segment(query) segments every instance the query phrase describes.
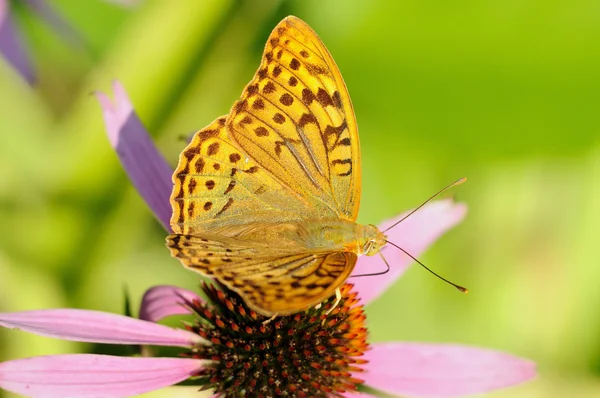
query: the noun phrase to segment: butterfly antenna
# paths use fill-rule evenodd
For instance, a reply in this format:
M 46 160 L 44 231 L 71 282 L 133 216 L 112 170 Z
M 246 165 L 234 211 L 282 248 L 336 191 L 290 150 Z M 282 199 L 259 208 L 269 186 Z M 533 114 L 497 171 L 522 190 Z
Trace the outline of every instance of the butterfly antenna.
M 386 266 L 387 267 L 385 271 L 382 271 L 374 273 L 363 274 L 355 275 L 350 276 L 352 277 L 359 277 L 372 276 L 376 276 L 385 274 L 390 271 L 390 267 L 388 263 L 380 250 L 378 253 L 380 255 Z
M 466 294 L 469 292 L 467 288 L 463 287 L 452 282 L 444 278 L 433 271 L 412 255 L 402 248 L 395 244 L 389 241 L 385 241 L 389 244 L 395 247 L 400 250 L 420 265 L 425 269 L 440 279 L 453 286 L 460 291 Z
M 401 219 L 383 231 L 384 233 L 396 226 L 409 217 L 433 199 L 447 190 L 463 183 L 466 181 L 466 177 L 464 177 L 460 179 L 447 186 L 436 193 L 429 198 L 420 205 L 414 209 Z

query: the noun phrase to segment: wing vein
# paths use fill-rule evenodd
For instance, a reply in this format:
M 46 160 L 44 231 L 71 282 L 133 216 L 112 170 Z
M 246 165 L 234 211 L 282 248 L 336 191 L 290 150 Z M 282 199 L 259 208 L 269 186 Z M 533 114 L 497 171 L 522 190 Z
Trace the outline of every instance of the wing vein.
M 258 93 L 263 99 L 271 104 L 277 109 L 285 114 L 293 123 L 299 136 L 302 140 L 313 163 L 320 174 L 329 181 L 330 177 L 329 175 L 325 175 L 314 153 L 314 151 L 302 129 L 298 125 L 292 116 L 288 112 L 281 108 L 267 97 L 265 95 Z M 269 80 L 280 86 L 288 93 L 294 97 L 296 101 L 300 102 L 309 113 L 313 114 L 310 108 L 294 93 L 290 91 L 283 85 L 275 80 L 269 78 Z M 327 148 L 323 139 L 323 133 L 318 120 L 316 124 L 319 131 L 319 135 L 323 144 L 324 150 L 327 156 Z M 275 130 L 280 137 L 285 140 L 278 132 L 277 127 L 269 123 L 267 123 L 261 118 L 257 117 L 255 113 L 251 113 L 268 126 Z M 326 112 L 329 117 L 330 115 Z
M 242 130 L 236 130 L 236 132 L 251 142 L 252 142 L 266 155 L 273 159 L 275 163 L 280 163 L 270 152 L 266 150 L 261 146 L 257 144 Z M 312 197 L 320 202 L 330 209 L 334 214 L 339 214 L 338 209 L 332 207 L 330 203 L 327 202 L 315 195 L 311 195 Z M 256 162 L 262 165 L 267 172 L 273 177 L 273 171 L 268 168 L 267 165 L 260 163 L 258 155 L 254 157 Z M 293 154 L 298 164 L 305 168 L 300 159 L 297 158 L 295 154 Z M 270 125 L 261 118 L 253 114 L 256 118 L 267 125 Z M 285 141 L 288 140 L 275 130 L 276 134 Z M 289 173 L 282 168 L 291 179 L 295 177 Z M 286 142 L 286 147 L 290 148 L 289 147 Z M 324 190 L 318 188 L 322 191 Z
M 297 43 L 306 49 L 307 49 L 314 53 L 325 63 L 327 63 L 326 59 L 322 56 L 322 53 L 318 53 L 314 50 L 295 38 L 291 35 L 287 34 L 286 37 L 289 38 Z M 303 35 L 308 41 L 312 41 L 309 38 L 297 29 L 296 30 L 296 31 Z M 318 50 L 318 45 L 316 49 Z
M 293 117 L 287 112 L 281 108 L 268 98 L 262 94 L 259 94 L 263 99 L 271 104 L 276 108 L 282 112 L 292 121 L 296 128 L 296 130 L 304 145 L 307 149 L 307 152 L 313 163 L 321 175 L 329 181 L 329 177 L 324 174 L 320 166 L 313 149 L 310 145 L 307 138 L 302 129 L 300 129 Z M 265 124 L 273 129 L 279 137 L 286 141 L 287 141 L 287 139 L 280 134 L 277 127 L 267 122 L 263 119 L 259 117 L 254 113 L 251 114 Z M 322 131 L 319 125 L 317 124 L 321 138 L 321 143 L 322 141 L 324 146 L 325 144 L 322 138 Z M 300 102 L 303 102 L 296 95 L 288 91 L 290 93 Z M 284 86 L 274 80 L 270 79 L 280 86 L 285 88 Z M 303 104 L 309 113 L 313 113 L 310 109 Z M 325 153 L 328 153 L 325 146 Z M 317 185 L 316 185 L 319 189 L 321 188 Z M 317 182 L 313 180 L 315 184 Z M 286 142 L 286 146 L 288 146 Z

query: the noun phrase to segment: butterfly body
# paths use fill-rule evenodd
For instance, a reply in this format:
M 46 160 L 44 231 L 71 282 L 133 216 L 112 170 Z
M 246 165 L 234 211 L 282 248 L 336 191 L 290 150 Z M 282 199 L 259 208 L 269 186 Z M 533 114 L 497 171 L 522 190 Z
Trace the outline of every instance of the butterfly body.
M 357 224 L 361 185 L 360 150 L 355 115 L 346 86 L 332 57 L 316 34 L 306 23 L 295 17 L 288 17 L 277 25 L 269 37 L 259 69 L 229 113 L 198 132 L 180 155 L 179 164 L 173 176 L 171 234 L 166 241 L 171 253 L 188 268 L 216 279 L 238 293 L 252 309 L 266 316 L 291 314 L 318 304 L 330 297 L 349 276 L 359 255 L 374 255 L 386 242 L 385 237 L 375 226 Z

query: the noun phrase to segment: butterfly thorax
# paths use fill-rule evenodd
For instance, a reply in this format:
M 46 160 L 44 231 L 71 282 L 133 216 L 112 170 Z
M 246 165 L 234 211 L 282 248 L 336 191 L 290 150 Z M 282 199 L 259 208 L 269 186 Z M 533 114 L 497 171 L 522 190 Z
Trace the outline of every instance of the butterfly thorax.
M 332 219 L 330 220 L 307 220 L 299 223 L 300 229 L 303 233 L 302 239 L 307 248 L 326 251 L 335 250 L 354 253 L 358 255 L 373 255 L 379 251 L 386 242 L 386 237 L 375 225 L 362 225 L 354 222 L 338 219 Z

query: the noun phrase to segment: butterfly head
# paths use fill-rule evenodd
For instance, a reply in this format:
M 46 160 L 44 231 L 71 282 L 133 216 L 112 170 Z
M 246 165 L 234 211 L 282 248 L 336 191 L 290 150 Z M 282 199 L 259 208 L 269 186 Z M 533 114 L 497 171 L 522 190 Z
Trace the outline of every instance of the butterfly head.
M 363 228 L 363 234 L 360 246 L 362 253 L 358 254 L 364 254 L 368 256 L 375 255 L 386 243 L 386 237 L 376 226 L 372 225 L 364 225 Z

